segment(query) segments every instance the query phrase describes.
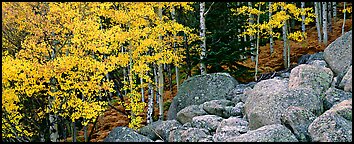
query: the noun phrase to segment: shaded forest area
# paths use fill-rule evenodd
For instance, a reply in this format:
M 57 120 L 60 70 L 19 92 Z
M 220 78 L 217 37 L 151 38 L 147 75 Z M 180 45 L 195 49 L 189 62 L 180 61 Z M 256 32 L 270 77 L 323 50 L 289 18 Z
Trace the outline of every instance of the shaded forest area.
M 282 70 L 297 64 L 298 57 L 322 51 L 345 31 L 352 30 L 351 3 L 335 2 L 297 2 L 279 3 L 237 2 L 151 3 L 59 3 L 33 2 L 31 3 L 2 3 L 3 29 L 2 43 L 3 87 L 2 100 L 3 122 L 2 141 L 85 141 L 98 142 L 103 140 L 114 127 L 123 126 L 138 128 L 151 122 L 164 119 L 170 104 L 177 91 L 180 84 L 189 77 L 205 73 L 226 72 L 242 83 L 254 81 L 263 74 Z M 302 15 L 306 15 L 311 20 L 305 24 Z M 315 14 L 314 4 L 317 4 L 320 14 Z M 288 43 L 287 48 L 284 44 L 284 38 Z M 268 25 L 272 22 L 279 27 Z M 288 57 L 283 53 L 288 49 Z M 277 17 L 277 14 L 289 17 Z M 322 18 L 325 13 L 328 20 Z M 307 8 L 308 12 L 300 13 Z M 295 37 L 289 37 L 293 32 Z M 270 14 L 269 7 L 273 8 Z M 322 38 L 319 42 L 319 33 Z

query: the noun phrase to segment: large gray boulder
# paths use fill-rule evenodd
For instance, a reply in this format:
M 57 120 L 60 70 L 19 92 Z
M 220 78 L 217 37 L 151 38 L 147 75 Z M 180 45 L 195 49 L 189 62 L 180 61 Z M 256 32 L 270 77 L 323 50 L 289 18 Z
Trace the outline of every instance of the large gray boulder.
M 308 127 L 316 117 L 315 115 L 305 109 L 300 107 L 290 106 L 285 111 L 281 116 L 281 123 L 284 125 L 293 132 L 293 133 L 300 142 L 306 142 L 311 141 L 311 139 L 308 132 Z
M 225 140 L 228 142 L 298 142 L 298 141 L 291 131 L 284 126 L 280 124 L 274 124 L 272 125 L 268 125 L 258 128 L 260 129 L 253 130 L 239 136 L 231 137 Z
M 235 88 L 238 83 L 233 77 L 226 73 L 214 73 L 212 74 L 200 75 L 192 77 L 184 81 L 181 85 L 176 96 L 173 99 L 169 109 L 167 113 L 167 119 L 171 120 L 172 119 L 176 119 L 178 112 L 184 108 L 190 105 L 198 105 L 203 103 L 207 101 L 219 99 L 226 99 L 226 95 L 228 94 L 231 89 Z
M 337 75 L 348 68 L 352 63 L 352 31 L 348 31 L 350 32 L 347 32 L 343 35 L 327 46 L 327 47 L 324 51 L 324 56 L 325 60 L 329 65 L 329 66 L 333 71 L 335 74 L 336 75 Z
M 344 88 L 344 91 L 347 91 L 352 92 L 352 66 L 350 66 L 348 70 L 342 79 L 339 85 L 340 88 Z
M 188 106 L 177 113 L 177 120 L 182 124 L 184 124 L 192 121 L 192 118 L 196 116 L 207 115 L 207 112 L 204 111 L 203 106 L 204 105 L 192 105 Z
M 152 140 L 147 137 L 137 133 L 133 129 L 125 127 L 115 127 L 104 140 L 104 142 L 153 142 Z
M 292 69 L 291 72 L 289 80 L 289 89 L 306 88 L 310 88 L 315 90 L 319 94 L 324 92 L 330 87 L 333 77 L 333 72 L 328 68 L 316 66 L 314 65 L 302 64 Z
M 282 113 L 290 106 L 296 106 L 305 108 L 316 115 L 320 115 L 323 111 L 323 104 L 321 99 L 317 93 L 312 89 L 299 88 L 299 89 L 288 90 L 284 88 L 287 83 L 278 84 L 276 83 L 281 83 L 281 80 L 270 79 L 270 80 L 261 81 L 254 87 L 257 88 L 253 90 L 248 97 L 245 104 L 245 111 L 249 124 L 250 129 L 254 130 L 265 125 L 277 124 L 281 124 L 280 118 Z M 261 90 L 257 90 L 258 84 L 262 84 L 264 88 Z M 280 87 L 280 89 L 276 88 Z
M 350 98 L 352 98 L 352 93 L 350 92 L 346 92 L 340 89 L 338 89 L 334 87 L 330 87 L 325 93 L 324 96 L 325 94 L 324 105 L 324 109 L 327 110 L 331 108 L 332 106 L 341 102 Z
M 347 100 L 343 101 L 342 102 L 334 106 L 329 110 L 328 110 L 320 116 L 315 119 L 310 125 L 308 131 L 309 132 L 313 142 L 352 142 L 352 99 Z

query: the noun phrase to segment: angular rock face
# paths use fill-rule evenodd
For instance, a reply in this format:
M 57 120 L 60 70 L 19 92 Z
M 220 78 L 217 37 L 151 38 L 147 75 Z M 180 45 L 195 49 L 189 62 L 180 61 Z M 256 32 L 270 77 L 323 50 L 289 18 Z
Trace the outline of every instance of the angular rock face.
M 309 88 L 313 89 L 320 94 L 327 90 L 330 86 L 333 78 L 333 72 L 328 68 L 321 67 L 312 65 L 302 64 L 298 66 L 291 70 L 291 72 L 289 80 L 289 89 L 305 88 Z
M 330 87 L 325 93 L 324 105 L 324 109 L 327 110 L 331 108 L 332 106 L 341 102 L 350 98 L 352 98 L 352 93 L 350 92 L 346 92 L 340 89 L 334 88 L 335 87 Z
M 323 60 L 314 60 L 310 62 L 307 64 L 321 67 L 326 67 L 324 68 L 328 67 L 328 64 Z
M 209 131 L 210 132 L 215 132 L 220 123 L 223 119 L 224 118 L 214 115 L 205 115 L 201 116 L 193 117 L 191 124 L 192 124 L 192 127 L 201 128 L 203 128 Z
M 334 106 L 329 110 L 328 110 L 320 116 L 315 119 L 310 125 L 308 130 L 312 139 L 313 142 L 351 142 L 352 140 L 352 99 L 350 99 L 342 102 Z
M 163 140 L 167 141 L 169 137 L 171 131 L 179 128 L 182 126 L 178 121 L 174 120 L 168 120 L 166 121 L 162 121 L 162 123 L 155 128 L 156 132 Z
M 352 92 L 352 66 L 350 66 L 347 72 L 342 79 L 339 85 L 340 88 L 344 88 L 344 91 L 347 91 Z
M 231 137 L 225 140 L 228 142 L 298 142 L 298 141 L 291 131 L 284 126 L 280 124 L 275 124 L 273 125 L 267 125 L 255 130 L 251 131 L 248 132 L 239 136 Z
M 193 117 L 198 116 L 205 115 L 208 113 L 203 110 L 203 106 L 201 105 L 191 105 L 189 106 L 188 106 L 177 113 L 177 120 L 182 124 L 184 124 L 188 122 L 191 122 Z
M 300 142 L 307 142 L 311 141 L 311 139 L 308 132 L 308 127 L 316 117 L 310 112 L 305 109 L 300 107 L 290 106 L 285 111 L 281 116 L 281 123 L 293 132 L 293 133 Z
M 308 64 L 316 60 L 324 60 L 324 56 L 323 54 L 325 53 L 321 52 L 317 52 L 319 53 L 311 54 L 306 54 L 301 56 L 298 60 L 298 64 Z
M 210 136 L 208 134 L 207 130 L 203 129 L 193 128 L 189 128 L 189 129 L 182 131 L 181 136 L 181 141 L 184 142 L 197 142 L 201 141 L 206 138 L 208 139 Z
M 181 87 L 179 88 L 178 93 L 173 99 L 167 114 L 167 119 L 171 120 L 172 119 L 176 119 L 178 112 L 184 108 L 190 105 L 198 105 L 203 103 L 207 101 L 219 99 L 225 99 L 227 95 L 231 89 L 235 88 L 238 83 L 233 77 L 226 73 L 216 73 L 212 74 L 209 74 L 196 76 L 188 79 L 182 83 Z
M 139 134 L 132 129 L 125 127 L 115 127 L 104 140 L 104 142 L 153 142 L 152 140 L 145 136 Z
M 348 31 L 350 32 L 347 32 L 343 35 L 327 46 L 327 47 L 324 51 L 324 56 L 325 60 L 329 65 L 329 66 L 335 74 L 336 75 L 337 75 L 348 68 L 352 63 L 352 31 Z
M 231 137 L 238 136 L 245 133 L 250 130 L 249 129 L 248 126 L 248 122 L 240 118 L 235 117 L 231 117 L 227 119 L 222 120 L 220 124 L 216 130 L 216 132 L 213 136 L 213 141 L 218 142 L 223 142 L 227 139 Z
M 202 104 L 204 110 L 209 114 L 221 116 L 221 117 L 226 118 L 230 117 L 231 113 L 232 115 L 234 110 L 235 109 L 232 109 L 234 105 L 235 104 L 230 101 L 225 99 L 220 99 L 222 100 L 214 100 L 206 102 Z M 241 109 L 240 108 L 239 113 L 241 113 Z M 237 113 L 236 110 L 234 113 Z
M 159 139 L 159 138 L 156 133 L 156 128 L 163 122 L 161 121 L 157 121 L 153 122 L 150 124 L 143 127 L 139 129 L 138 133 L 147 137 L 151 139 L 151 140 L 155 140 Z

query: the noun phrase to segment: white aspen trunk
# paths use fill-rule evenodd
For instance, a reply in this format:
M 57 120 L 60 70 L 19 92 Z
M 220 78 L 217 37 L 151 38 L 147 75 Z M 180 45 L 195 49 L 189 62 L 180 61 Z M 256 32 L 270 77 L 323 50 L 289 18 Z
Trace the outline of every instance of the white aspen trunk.
M 284 44 L 283 49 L 283 53 L 284 67 L 287 68 L 288 68 L 287 55 L 287 37 L 286 32 L 287 34 L 286 30 L 287 32 L 287 24 L 285 20 L 284 23 L 284 24 L 282 28 L 283 38 L 283 46 Z M 281 8 L 282 12 L 284 9 L 282 6 Z
M 328 9 L 327 7 L 328 11 L 328 30 L 331 34 L 332 30 L 332 6 L 331 2 L 328 2 L 327 6 L 328 4 Z
M 290 42 L 288 39 L 286 45 L 287 43 L 287 68 L 291 67 L 290 66 L 290 61 L 291 63 L 290 58 Z M 290 30 L 291 29 L 288 30 L 287 28 L 286 35 L 287 37 L 288 35 L 288 34 Z
M 321 24 L 320 20 L 319 7 L 318 9 L 319 3 L 320 2 L 314 2 L 315 12 L 316 18 L 315 16 L 316 22 L 316 26 L 318 35 L 318 39 L 319 45 L 322 41 L 322 37 L 321 30 L 320 22 Z
M 323 9 L 322 13 L 323 11 L 323 19 L 322 17 L 323 23 L 323 27 L 322 25 L 323 29 L 323 42 L 326 46 L 328 41 L 328 40 L 327 25 L 328 27 L 327 22 L 327 4 L 326 2 L 322 2 L 322 7 L 323 5 L 322 11 Z
M 163 69 L 163 65 L 161 64 L 159 64 L 158 69 L 159 85 L 158 84 L 159 88 L 159 120 L 163 121 L 163 96 L 164 84 Z M 159 15 L 161 21 L 162 19 L 162 8 L 159 8 Z M 159 38 L 162 43 L 162 37 L 161 34 Z
M 346 12 L 342 15 L 344 15 L 342 29 L 342 36 L 344 34 L 345 28 L 344 30 L 345 26 L 346 14 Z M 344 2 L 344 10 L 346 7 L 346 2 Z
M 239 33 L 240 35 L 242 31 L 241 30 L 240 25 L 242 25 L 238 23 L 237 29 L 238 35 L 237 35 L 238 43 L 241 43 L 241 37 L 239 35 Z M 240 55 L 240 57 L 242 60 L 245 59 L 244 55 Z M 230 7 L 231 7 L 229 3 L 227 3 L 227 8 L 230 9 Z M 231 23 L 230 17 L 228 17 L 228 23 Z M 237 7 L 239 7 L 240 6 L 240 2 L 237 2 Z M 240 22 L 240 18 L 238 17 L 237 16 L 237 21 Z M 241 51 L 244 49 L 241 47 L 238 49 Z M 229 36 L 229 39 L 231 39 L 231 36 Z
M 156 71 L 157 67 L 155 64 L 153 67 L 154 70 L 152 71 L 154 71 L 155 85 L 156 90 L 157 94 L 156 92 L 156 96 L 155 100 L 157 104 L 159 103 L 159 99 L 158 86 L 159 88 L 158 84 L 158 80 L 157 69 Z
M 160 64 L 158 68 L 159 82 L 159 120 L 163 120 L 163 97 L 164 83 L 163 70 L 163 66 Z
M 147 124 L 151 124 L 149 123 L 153 122 L 152 115 L 153 110 L 154 106 L 153 107 L 154 102 L 153 104 L 154 92 L 152 91 L 154 91 L 151 83 L 149 81 L 148 86 L 148 105 L 147 120 Z M 147 74 L 148 76 L 148 71 Z
M 322 17 L 323 19 L 322 6 L 322 2 L 318 2 L 319 13 L 320 27 L 322 27 L 323 23 Z M 321 33 L 322 33 L 322 32 L 321 31 Z
M 333 19 L 335 23 L 337 19 L 337 6 L 336 2 L 332 2 L 333 14 Z
M 51 142 L 57 142 L 59 137 L 58 130 L 58 126 L 56 120 L 57 120 L 57 116 L 54 114 L 49 113 L 49 118 L 50 128 L 49 126 L 50 132 L 50 138 Z M 57 90 L 55 86 L 56 82 L 54 78 L 53 77 L 50 81 L 51 87 L 51 92 L 55 92 Z M 57 49 L 54 45 L 54 49 L 52 50 L 51 59 L 52 60 L 54 60 L 56 57 L 57 53 Z M 50 110 L 52 107 L 52 103 L 55 99 L 55 97 L 50 96 L 48 97 L 50 106 L 49 105 Z
M 176 78 L 177 91 L 178 93 L 179 83 L 179 69 L 176 65 L 175 67 L 175 70 L 176 74 L 175 72 Z M 171 13 L 172 19 L 175 23 L 176 21 L 175 14 L 176 16 L 175 12 L 175 8 L 173 6 Z M 175 42 L 173 46 L 175 51 L 176 53 L 176 44 Z M 176 41 L 176 37 L 174 34 L 174 38 Z
M 302 15 L 301 17 L 302 19 L 302 23 L 301 21 L 302 25 L 302 37 L 306 36 L 305 35 L 306 30 L 305 27 L 305 15 Z M 305 3 L 306 2 L 301 2 L 301 7 L 302 13 L 304 11 Z
M 258 66 L 258 58 L 259 44 L 259 38 L 260 40 L 259 32 L 259 28 L 257 31 L 257 37 L 256 52 L 256 58 L 255 73 L 255 81 L 257 81 Z M 259 24 L 260 18 L 260 14 L 258 14 L 257 17 L 257 24 Z M 258 9 L 260 12 L 261 7 L 260 3 L 258 6 L 259 7 Z
M 254 36 L 250 36 L 250 40 L 251 42 L 250 46 L 251 44 L 250 49 L 252 51 L 251 54 L 251 58 L 252 62 L 254 62 L 254 58 L 255 59 L 253 55 L 254 55 L 254 51 L 253 53 L 254 47 L 254 42 L 252 42 L 254 38 L 252 37 Z M 249 22 L 251 26 L 254 22 L 254 16 L 251 14 L 249 14 L 250 21 L 249 19 Z M 248 2 L 248 6 L 251 10 L 252 6 L 252 2 Z
M 204 15 L 205 11 L 205 2 L 200 2 L 200 38 L 202 39 L 201 50 L 200 60 L 201 60 L 200 66 L 201 74 L 203 75 L 207 73 L 206 70 L 206 66 L 204 60 L 205 58 L 206 60 L 206 38 L 205 34 L 206 28 L 205 23 L 205 19 Z
M 274 51 L 273 44 L 273 36 L 274 35 L 270 34 L 270 55 L 272 55 Z M 269 2 L 269 13 L 268 17 L 269 15 L 269 21 L 271 19 L 272 15 L 272 2 Z M 271 33 L 272 32 L 272 28 L 270 28 Z

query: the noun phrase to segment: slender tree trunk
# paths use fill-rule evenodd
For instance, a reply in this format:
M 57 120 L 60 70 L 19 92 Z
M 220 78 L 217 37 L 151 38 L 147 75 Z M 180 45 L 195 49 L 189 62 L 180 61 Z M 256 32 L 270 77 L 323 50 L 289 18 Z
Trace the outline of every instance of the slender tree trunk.
M 157 66 L 155 63 L 153 66 L 154 71 L 153 69 L 154 73 L 155 83 L 156 93 L 156 97 L 155 99 L 157 106 L 159 102 L 159 98 L 158 87 L 159 89 L 158 83 L 159 85 L 158 80 L 157 70 Z
M 254 49 L 254 45 L 253 38 L 254 40 L 253 36 L 250 36 L 251 45 L 250 43 L 251 47 L 250 45 L 251 54 L 251 58 L 252 62 L 254 62 L 254 58 L 255 59 L 253 55 L 254 55 L 254 51 L 253 53 Z M 249 19 L 249 22 L 251 26 L 254 22 L 254 16 L 251 14 L 249 14 L 250 21 Z M 252 2 L 248 2 L 248 6 L 251 10 L 252 6 Z
M 159 64 L 158 69 L 159 85 L 159 120 L 163 121 L 163 98 L 164 82 L 163 69 L 163 65 L 161 64 Z M 159 15 L 161 21 L 162 19 L 162 8 L 159 8 Z M 162 37 L 161 34 L 159 38 L 162 43 Z
M 331 2 L 328 2 L 327 6 L 328 4 L 328 30 L 331 34 L 332 30 L 332 6 Z
M 240 29 L 241 24 L 239 23 L 237 23 L 237 33 L 238 33 L 237 35 L 238 43 L 241 44 L 242 38 L 238 35 L 242 33 L 241 28 Z M 231 19 L 229 15 L 227 19 L 228 20 L 228 24 L 231 24 Z M 240 53 L 240 57 L 242 60 L 245 59 L 245 56 L 241 54 Z M 227 3 L 227 8 L 230 9 L 231 5 L 230 7 L 230 3 Z M 242 52 L 243 50 L 243 48 L 241 47 L 239 47 L 239 51 Z M 241 20 L 238 16 L 237 18 L 237 22 L 240 22 Z M 236 3 L 238 8 L 240 6 L 240 2 L 239 2 Z M 232 39 L 231 35 L 229 35 L 229 39 Z
M 274 51 L 273 44 L 273 36 L 274 35 L 270 34 L 270 55 L 272 55 Z M 269 21 L 271 19 L 272 15 L 272 2 L 269 2 Z M 270 31 L 272 31 L 272 28 L 270 28 Z
M 144 93 L 143 80 L 143 79 L 144 78 L 140 77 L 141 88 L 141 92 L 142 98 L 141 97 L 142 102 L 145 102 Z
M 50 128 L 49 126 L 50 134 L 50 138 L 51 142 L 57 142 L 59 137 L 58 131 L 57 116 L 54 114 L 49 114 L 49 118 Z M 55 78 L 51 78 L 50 80 L 51 88 L 51 92 L 53 92 L 57 91 L 56 85 L 57 81 L 56 82 Z M 53 60 L 53 62 L 57 55 L 57 49 L 55 45 L 53 51 L 52 49 L 51 60 Z M 55 99 L 55 97 L 49 96 L 48 99 L 49 99 L 50 109 L 52 108 L 52 104 Z
M 333 13 L 333 17 L 335 19 L 333 19 L 335 23 L 337 20 L 337 6 L 336 2 L 332 2 Z
M 73 125 L 71 125 L 72 129 L 72 142 L 76 142 L 77 131 L 76 128 L 75 122 L 70 123 Z
M 84 125 L 84 141 L 87 142 L 88 142 L 88 135 L 87 130 L 88 130 L 86 125 L 85 127 Z M 85 98 L 83 94 L 81 94 L 82 96 L 82 100 L 84 103 L 85 99 Z M 86 120 L 84 117 L 83 122 L 86 122 Z
M 323 23 L 323 19 L 322 21 L 323 15 L 322 10 L 323 12 L 322 6 L 322 2 L 318 2 L 319 13 L 320 27 L 322 27 Z
M 290 66 L 290 61 L 291 63 L 290 56 L 290 42 L 288 39 L 286 44 L 287 46 L 287 68 L 291 67 Z M 287 30 L 286 32 L 286 36 L 288 36 L 290 30 Z
M 327 25 L 328 27 L 327 22 L 327 4 L 326 2 L 322 2 L 322 7 L 323 5 L 322 11 L 323 9 L 322 13 L 323 11 L 323 19 L 322 17 L 323 21 L 323 36 L 324 34 L 323 38 L 323 41 L 326 46 L 328 41 L 328 40 Z
M 205 23 L 205 19 L 204 15 L 205 11 L 205 2 L 200 2 L 200 37 L 202 41 L 201 48 L 201 52 L 200 59 L 201 61 L 200 66 L 201 74 L 203 75 L 207 73 L 206 70 L 206 66 L 204 61 L 206 58 L 206 38 L 205 34 L 206 28 Z
M 163 120 L 163 93 L 164 83 L 163 70 L 163 66 L 160 64 L 158 68 L 159 84 L 159 120 Z
M 147 124 L 151 124 L 149 123 L 153 122 L 152 115 L 154 107 L 153 105 L 154 91 L 151 83 L 149 81 L 148 84 L 148 105 L 147 120 Z M 148 71 L 147 74 L 148 76 Z
M 177 92 L 178 92 L 179 84 L 179 69 L 176 65 L 175 67 L 176 77 Z M 175 8 L 173 6 L 171 13 L 172 18 L 175 23 L 176 21 L 175 14 L 176 16 L 175 12 Z M 173 44 L 173 45 L 175 52 L 177 52 L 176 49 L 176 43 Z M 176 37 L 174 34 L 174 38 L 176 41 Z
M 305 15 L 300 16 L 302 17 L 302 37 L 306 36 L 305 35 L 306 30 L 305 27 Z M 304 11 L 305 3 L 306 2 L 301 2 L 301 7 L 302 13 Z
M 320 2 L 314 2 L 315 12 L 316 18 L 315 16 L 316 22 L 316 26 L 318 35 L 318 39 L 319 45 L 322 41 L 322 37 L 321 30 L 320 22 L 321 24 L 320 20 L 319 7 L 318 9 L 319 3 Z
M 256 58 L 255 73 L 255 81 L 257 81 L 258 66 L 258 58 L 259 44 L 259 38 L 260 40 L 259 32 L 259 28 L 257 31 L 257 37 L 256 52 Z M 257 17 L 257 24 L 259 24 L 260 18 L 260 14 L 258 14 Z M 258 6 L 258 10 L 260 11 L 261 7 L 260 3 Z
M 286 36 L 287 30 L 287 24 L 285 20 L 284 23 L 284 24 L 282 28 L 283 36 L 283 45 L 284 43 L 283 49 L 283 53 L 284 67 L 287 68 L 288 68 L 287 55 L 287 34 Z M 283 6 L 282 8 L 281 6 L 281 10 L 284 10 Z
M 344 12 L 343 15 L 344 15 L 342 29 L 342 36 L 344 34 L 345 28 L 344 30 L 345 26 L 346 14 L 346 12 Z M 346 2 L 344 2 L 344 8 L 343 9 L 347 8 L 346 7 Z
M 171 69 L 172 65 L 169 64 L 168 66 L 168 70 L 169 82 L 169 89 L 172 95 L 173 95 L 172 86 L 172 67 Z

